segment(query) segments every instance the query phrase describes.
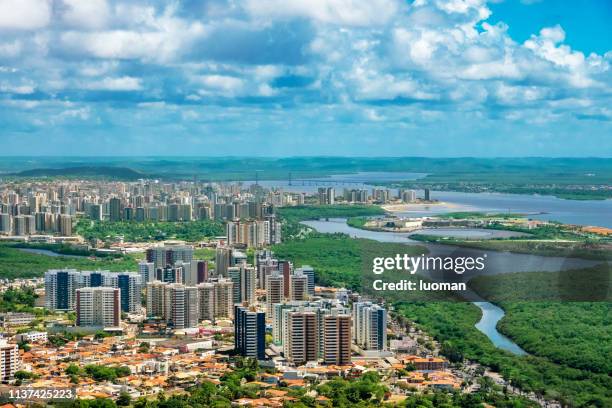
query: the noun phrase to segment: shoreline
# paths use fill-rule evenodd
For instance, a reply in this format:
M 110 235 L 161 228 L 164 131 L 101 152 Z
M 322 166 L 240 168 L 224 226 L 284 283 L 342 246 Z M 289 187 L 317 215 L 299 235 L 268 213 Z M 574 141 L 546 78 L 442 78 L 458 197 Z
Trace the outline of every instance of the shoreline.
M 419 212 L 425 212 L 433 210 L 442 209 L 448 209 L 450 213 L 450 211 L 454 211 L 462 209 L 465 210 L 469 210 L 472 208 L 470 206 L 466 206 L 459 204 L 452 203 L 441 201 L 436 202 L 426 203 L 413 203 L 391 204 L 381 205 L 381 208 L 386 211 L 392 213 Z

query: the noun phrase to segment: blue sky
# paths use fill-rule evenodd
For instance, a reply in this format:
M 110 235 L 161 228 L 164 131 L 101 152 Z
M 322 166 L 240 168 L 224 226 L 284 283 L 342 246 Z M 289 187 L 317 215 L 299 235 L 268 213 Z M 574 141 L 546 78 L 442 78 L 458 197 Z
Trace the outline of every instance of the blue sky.
M 612 156 L 612 28 L 612 2 L 605 0 L 412 0 L 211 0 L 207 1 L 29 0 L 0 0 L 0 155 L 242 155 L 265 156 L 301 155 L 418 156 Z

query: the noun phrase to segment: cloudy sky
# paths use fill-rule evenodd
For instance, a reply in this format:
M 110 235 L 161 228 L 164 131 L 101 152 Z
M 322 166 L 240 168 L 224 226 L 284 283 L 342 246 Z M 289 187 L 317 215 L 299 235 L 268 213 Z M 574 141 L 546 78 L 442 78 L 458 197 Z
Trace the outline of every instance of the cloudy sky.
M 269 156 L 295 155 L 464 156 L 612 156 L 612 3 L 608 0 L 413 0 L 212 0 L 208 1 L 0 0 L 0 155 L 246 155 Z

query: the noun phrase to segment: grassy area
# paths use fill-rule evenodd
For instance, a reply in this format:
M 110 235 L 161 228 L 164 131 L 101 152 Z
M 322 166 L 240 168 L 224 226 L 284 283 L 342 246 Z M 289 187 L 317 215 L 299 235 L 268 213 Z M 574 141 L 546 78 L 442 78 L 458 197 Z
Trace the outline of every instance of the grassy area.
M 88 240 L 94 239 L 107 240 L 113 240 L 121 235 L 126 241 L 135 242 L 160 241 L 170 239 L 178 239 L 193 242 L 225 234 L 225 229 L 222 221 L 208 220 L 200 220 L 188 222 L 124 222 L 94 221 L 83 219 L 78 221 L 75 229 L 76 233 Z
M 105 269 L 113 271 L 137 270 L 137 261 L 135 256 L 122 256 L 118 258 L 100 257 L 93 257 L 73 258 L 61 256 L 57 257 L 24 252 L 13 246 L 6 244 L 0 244 L 0 278 L 8 279 L 23 278 L 28 278 L 42 276 L 47 269 L 68 268 L 73 268 L 83 270 L 90 270 Z

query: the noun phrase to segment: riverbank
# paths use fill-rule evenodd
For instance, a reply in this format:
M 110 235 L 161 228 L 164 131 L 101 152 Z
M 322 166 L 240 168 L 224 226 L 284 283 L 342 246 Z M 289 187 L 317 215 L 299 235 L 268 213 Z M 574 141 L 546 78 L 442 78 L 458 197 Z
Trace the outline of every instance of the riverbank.
M 423 203 L 413 203 L 391 204 L 387 204 L 380 206 L 386 211 L 392 213 L 400 213 L 419 212 L 417 213 L 428 212 L 437 213 L 455 211 L 470 211 L 471 207 L 458 204 L 441 201 L 433 201 L 435 202 Z

